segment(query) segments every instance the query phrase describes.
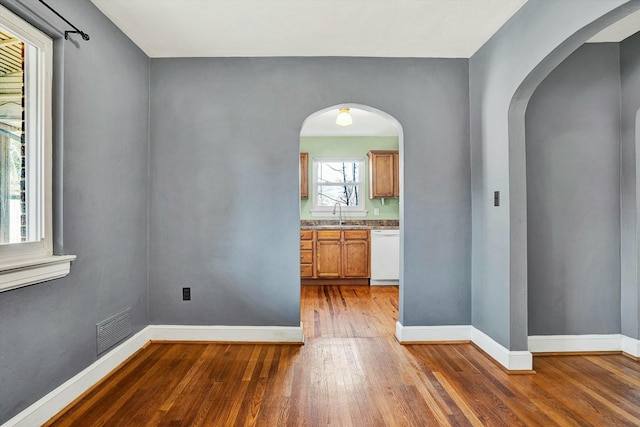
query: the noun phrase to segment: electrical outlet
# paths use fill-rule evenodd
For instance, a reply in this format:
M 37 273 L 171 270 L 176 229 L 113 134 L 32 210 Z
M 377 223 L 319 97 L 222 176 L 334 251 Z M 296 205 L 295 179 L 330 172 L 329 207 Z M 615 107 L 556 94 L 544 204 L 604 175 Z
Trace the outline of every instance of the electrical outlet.
M 374 207 L 374 216 L 379 216 L 380 214 L 380 209 L 376 207 L 375 209 Z
M 500 207 L 500 193 L 499 191 L 495 191 L 494 194 L 494 206 L 498 207 L 499 205 Z
M 187 301 L 191 300 L 191 289 L 188 287 L 184 287 L 186 288 L 182 288 L 182 297 L 183 301 Z

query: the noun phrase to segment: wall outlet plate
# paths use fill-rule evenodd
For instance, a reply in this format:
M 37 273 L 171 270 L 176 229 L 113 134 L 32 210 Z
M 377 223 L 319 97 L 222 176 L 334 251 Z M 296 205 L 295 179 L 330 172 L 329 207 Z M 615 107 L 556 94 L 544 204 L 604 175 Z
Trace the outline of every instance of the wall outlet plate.
M 374 208 L 374 216 L 378 216 L 380 215 L 380 211 L 379 208 L 375 207 L 377 208 Z
M 186 287 L 182 288 L 182 298 L 184 301 L 188 301 L 191 300 L 191 290 L 189 287 Z

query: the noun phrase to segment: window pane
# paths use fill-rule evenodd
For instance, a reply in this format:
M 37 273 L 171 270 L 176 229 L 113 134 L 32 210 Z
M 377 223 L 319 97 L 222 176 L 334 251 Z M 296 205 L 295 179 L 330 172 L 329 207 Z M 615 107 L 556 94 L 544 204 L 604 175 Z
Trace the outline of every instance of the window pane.
M 355 207 L 359 205 L 360 201 L 360 192 L 359 185 L 318 185 L 317 206 L 334 206 L 337 202 L 344 206 Z
M 25 44 L 16 37 L 0 28 L 0 185 L 0 244 L 18 243 L 28 241 L 28 237 L 27 168 L 27 153 L 25 129 L 25 75 L 24 70 Z
M 353 161 L 351 162 L 320 162 L 318 165 L 318 173 L 319 183 L 355 183 L 360 181 L 359 177 L 360 171 L 359 172 L 358 162 Z

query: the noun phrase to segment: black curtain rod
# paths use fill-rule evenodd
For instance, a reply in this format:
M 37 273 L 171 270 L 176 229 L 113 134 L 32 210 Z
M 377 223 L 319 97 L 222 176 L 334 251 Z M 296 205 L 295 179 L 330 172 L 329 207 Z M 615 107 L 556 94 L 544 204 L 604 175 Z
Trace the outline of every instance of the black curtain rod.
M 73 28 L 74 28 L 75 31 L 65 31 L 64 34 L 66 40 L 68 40 L 68 34 L 73 33 L 77 33 L 81 35 L 82 39 L 88 41 L 90 38 L 88 34 L 79 29 L 66 19 L 50 6 L 42 0 L 39 0 L 42 4 L 46 6 L 47 8 L 64 21 Z

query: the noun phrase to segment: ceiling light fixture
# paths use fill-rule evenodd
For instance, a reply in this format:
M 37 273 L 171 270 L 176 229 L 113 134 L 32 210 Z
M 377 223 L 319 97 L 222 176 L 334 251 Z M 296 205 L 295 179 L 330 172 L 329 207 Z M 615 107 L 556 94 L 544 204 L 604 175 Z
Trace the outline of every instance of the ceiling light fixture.
M 336 119 L 336 124 L 342 126 L 348 126 L 352 124 L 352 118 L 350 114 L 350 109 L 348 108 L 339 108 L 339 113 Z

